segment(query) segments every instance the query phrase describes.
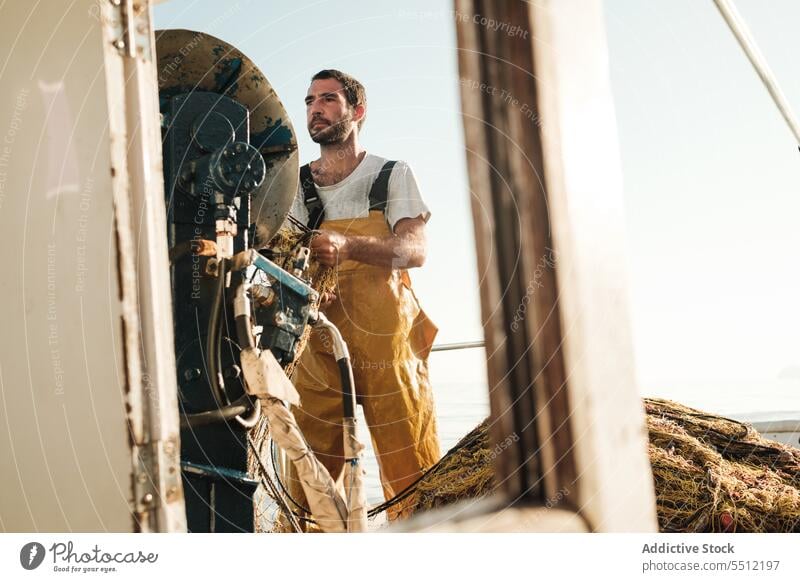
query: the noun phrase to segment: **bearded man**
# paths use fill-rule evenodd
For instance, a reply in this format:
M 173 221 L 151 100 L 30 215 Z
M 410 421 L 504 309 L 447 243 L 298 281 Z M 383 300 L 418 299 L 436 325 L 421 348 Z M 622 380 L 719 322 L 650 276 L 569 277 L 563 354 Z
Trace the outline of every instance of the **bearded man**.
M 312 256 L 321 264 L 335 269 L 336 289 L 322 309 L 341 332 L 351 353 L 357 401 L 362 406 L 378 460 L 384 495 L 388 500 L 418 479 L 440 456 L 433 399 L 427 360 L 437 329 L 424 314 L 413 291 L 408 270 L 423 266 L 426 254 L 425 226 L 431 214 L 422 198 L 410 165 L 368 153 L 358 141 L 367 111 L 365 87 L 351 76 L 330 68 L 314 75 L 306 96 L 307 126 L 312 140 L 320 145 L 320 157 L 300 169 L 300 188 L 291 214 L 319 233 L 311 241 Z M 336 480 L 343 468 L 342 395 L 339 384 L 339 370 L 332 351 L 332 343 L 323 332 L 314 332 L 292 378 L 302 398 L 302 406 L 294 413 L 310 447 Z M 295 499 L 304 499 L 301 488 L 293 481 L 290 490 Z M 390 520 L 403 515 L 402 504 L 389 509 Z

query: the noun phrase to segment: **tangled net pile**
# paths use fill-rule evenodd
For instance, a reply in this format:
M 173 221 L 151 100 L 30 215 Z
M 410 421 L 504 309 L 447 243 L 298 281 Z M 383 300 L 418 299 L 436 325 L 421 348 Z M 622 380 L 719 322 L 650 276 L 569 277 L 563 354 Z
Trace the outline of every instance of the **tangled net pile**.
M 661 400 L 645 400 L 650 443 L 649 453 L 654 475 L 660 528 L 664 531 L 697 532 L 722 531 L 757 532 L 800 532 L 800 450 L 762 437 L 750 427 L 737 421 L 710 415 L 672 402 Z
M 800 532 L 800 449 L 765 439 L 749 426 L 737 421 L 712 415 L 666 400 L 644 399 L 649 437 L 649 454 L 655 482 L 659 528 L 664 532 Z M 410 503 L 416 513 L 465 499 L 482 497 L 493 492 L 493 453 L 489 443 L 488 422 L 484 421 L 456 445 L 446 459 L 427 473 L 417 485 Z

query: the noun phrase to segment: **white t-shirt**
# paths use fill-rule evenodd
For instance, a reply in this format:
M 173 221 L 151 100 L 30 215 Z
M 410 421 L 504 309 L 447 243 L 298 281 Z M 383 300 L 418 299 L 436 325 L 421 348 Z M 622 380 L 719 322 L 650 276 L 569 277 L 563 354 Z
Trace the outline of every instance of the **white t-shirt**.
M 350 175 L 341 181 L 331 186 L 315 185 L 324 209 L 324 219 L 330 220 L 367 217 L 369 213 L 369 191 L 387 159 L 368 153 Z M 388 184 L 387 203 L 385 215 L 392 231 L 399 220 L 403 218 L 414 218 L 420 216 L 427 222 L 430 216 L 430 211 L 421 196 L 416 179 L 409 165 L 402 161 L 397 161 L 392 170 Z M 292 206 L 291 215 L 306 225 L 309 219 L 301 184 Z

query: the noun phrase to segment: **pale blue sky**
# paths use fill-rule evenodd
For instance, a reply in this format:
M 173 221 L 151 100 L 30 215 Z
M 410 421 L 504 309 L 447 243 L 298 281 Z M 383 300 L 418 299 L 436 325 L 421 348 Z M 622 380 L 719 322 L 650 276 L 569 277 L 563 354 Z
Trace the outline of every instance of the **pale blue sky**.
M 800 277 L 798 273 L 800 154 L 773 106 L 710 0 L 612 0 L 605 3 L 611 71 L 621 141 L 631 276 L 631 307 L 638 369 L 643 392 L 669 394 L 670 386 L 688 385 L 691 380 L 768 382 L 793 365 L 800 368 Z M 440 342 L 481 338 L 471 218 L 460 121 L 454 23 L 450 1 L 369 2 L 239 1 L 226 6 L 212 0 L 172 0 L 155 8 L 157 27 L 201 29 L 236 45 L 257 63 L 277 91 L 296 126 L 303 162 L 316 157 L 318 151 L 305 132 L 303 99 L 311 74 L 322 68 L 340 68 L 358 77 L 367 87 L 370 108 L 361 138 L 369 152 L 406 160 L 413 166 L 431 210 L 428 264 L 413 276 L 422 304 L 441 328 Z M 765 2 L 739 0 L 738 4 L 794 106 L 800 108 L 796 55 L 800 53 L 800 4 L 788 0 Z M 433 362 L 434 379 L 441 383 L 477 382 L 484 374 L 479 351 L 446 355 Z
M 695 379 L 765 381 L 800 363 L 800 277 L 797 270 L 800 253 L 800 152 L 771 101 L 711 1 L 676 0 L 643 2 L 615 0 L 606 4 L 611 70 L 621 142 L 632 278 L 632 308 L 640 374 L 643 380 Z M 796 59 L 800 46 L 796 28 L 800 21 L 800 3 L 787 1 L 762 2 L 738 0 L 739 7 L 795 109 L 800 108 L 800 87 Z

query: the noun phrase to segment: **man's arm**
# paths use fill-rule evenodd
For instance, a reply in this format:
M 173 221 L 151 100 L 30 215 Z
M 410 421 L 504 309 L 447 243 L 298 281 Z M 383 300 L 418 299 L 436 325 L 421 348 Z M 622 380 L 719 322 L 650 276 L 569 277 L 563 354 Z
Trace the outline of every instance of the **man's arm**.
M 311 242 L 312 253 L 322 265 L 333 266 L 346 260 L 352 260 L 373 265 L 390 268 L 408 268 L 421 267 L 424 263 L 426 255 L 425 221 L 420 216 L 415 218 L 404 218 L 397 221 L 392 235 L 382 237 L 355 235 L 344 235 L 331 231 L 322 230 Z

